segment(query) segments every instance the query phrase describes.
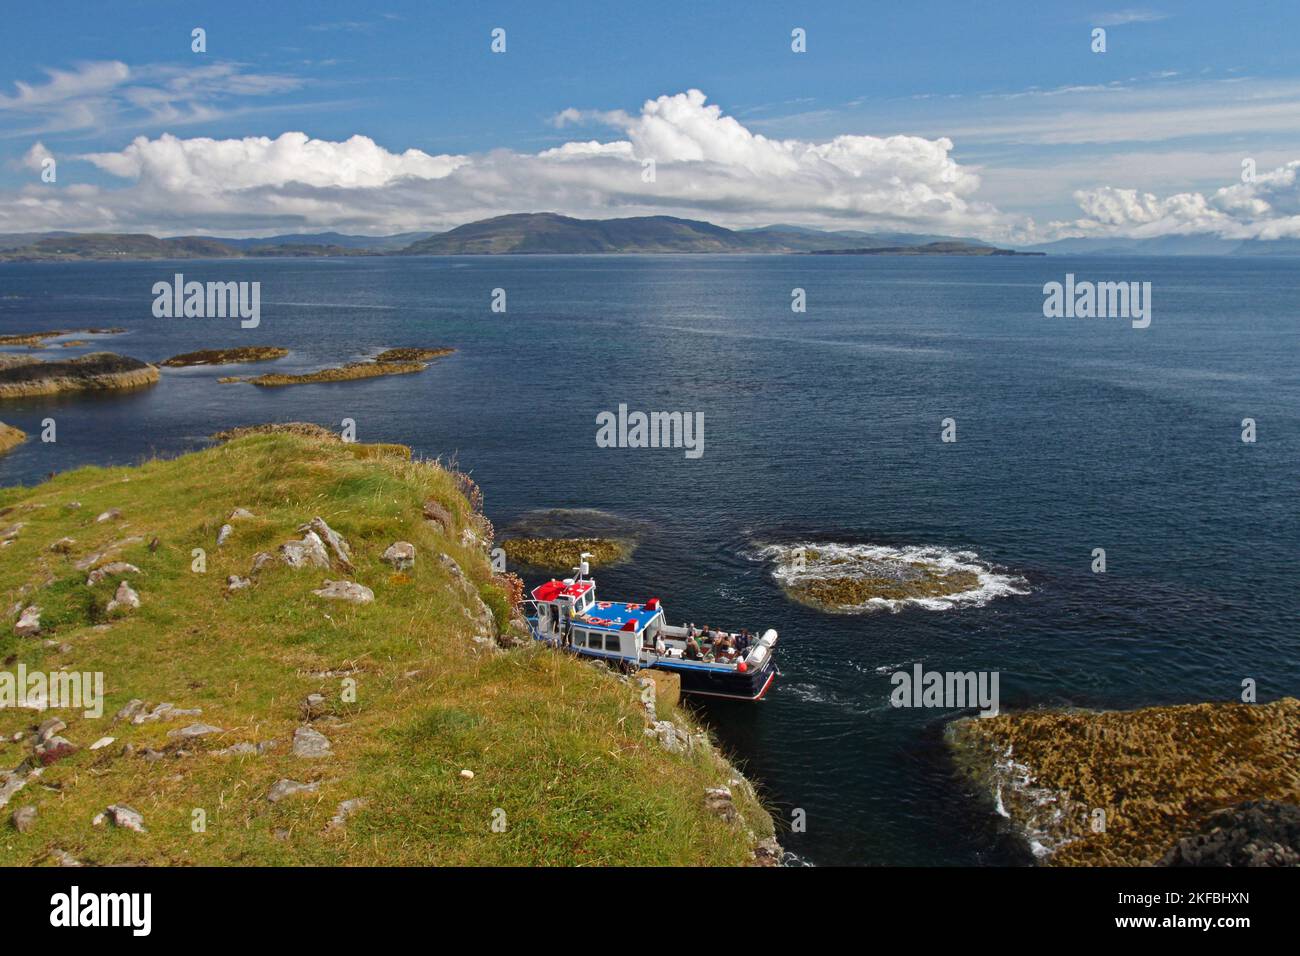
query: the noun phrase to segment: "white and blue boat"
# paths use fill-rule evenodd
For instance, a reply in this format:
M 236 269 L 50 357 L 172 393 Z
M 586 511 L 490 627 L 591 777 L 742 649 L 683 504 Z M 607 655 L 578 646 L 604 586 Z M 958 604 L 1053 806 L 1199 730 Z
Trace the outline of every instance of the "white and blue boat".
M 573 577 L 549 580 L 532 590 L 527 619 L 535 639 L 585 657 L 603 660 L 626 671 L 642 668 L 660 669 L 680 674 L 682 693 L 746 700 L 760 700 L 769 690 L 777 673 L 773 652 L 779 635 L 772 629 L 750 639 L 746 631 L 736 633 L 667 624 L 661 600 L 655 596 L 641 603 L 598 600 L 585 553 Z

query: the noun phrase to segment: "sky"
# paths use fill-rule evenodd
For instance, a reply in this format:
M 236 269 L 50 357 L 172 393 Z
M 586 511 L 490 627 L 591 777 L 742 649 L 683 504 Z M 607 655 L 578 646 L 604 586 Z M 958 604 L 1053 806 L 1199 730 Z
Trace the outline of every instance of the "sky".
M 495 214 L 550 211 L 595 218 L 666 213 L 739 228 L 784 223 L 838 229 L 940 233 L 1022 244 L 1068 237 L 1203 234 L 1262 239 L 1300 237 L 1300 3 L 1260 0 L 1238 6 L 1192 0 L 1147 6 L 1076 2 L 801 2 L 438 2 L 434 0 L 201 2 L 181 0 L 74 0 L 58 4 L 6 3 L 0 35 L 0 233 L 63 229 L 237 236 L 327 230 L 371 234 L 444 229 Z M 195 52 L 194 29 L 204 30 L 205 49 Z

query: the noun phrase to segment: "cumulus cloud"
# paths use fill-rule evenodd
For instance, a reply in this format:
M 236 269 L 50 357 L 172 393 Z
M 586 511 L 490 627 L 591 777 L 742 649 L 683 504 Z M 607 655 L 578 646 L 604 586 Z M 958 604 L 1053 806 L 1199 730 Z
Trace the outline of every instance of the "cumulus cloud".
M 1225 238 L 1258 239 L 1300 238 L 1300 185 L 1297 178 L 1300 160 L 1295 160 L 1275 169 L 1254 175 L 1250 180 L 1223 187 L 1208 195 L 1198 192 L 1182 192 L 1163 197 L 1133 189 L 1106 187 L 1077 191 L 1074 195 L 1085 217 L 1072 223 L 1054 224 L 1060 235 L 1119 235 L 1138 238 L 1175 234 L 1214 234 Z
M 695 90 L 648 100 L 638 114 L 566 110 L 562 122 L 595 122 L 614 129 L 619 138 L 576 141 L 537 153 L 497 150 L 470 156 L 390 151 L 361 135 L 339 143 L 314 139 L 301 132 L 237 139 L 138 137 L 120 151 L 91 153 L 81 158 L 131 186 L 99 190 L 80 204 L 31 193 L 57 221 L 41 223 L 42 228 L 89 228 L 93 223 L 69 221 L 82 213 L 102 226 L 105 217 L 136 228 L 208 232 L 217 222 L 251 231 L 304 226 L 389 230 L 447 227 L 500 212 L 550 210 L 583 216 L 669 214 L 707 218 L 733 225 L 757 225 L 790 218 L 809 224 L 991 234 L 1023 226 L 973 195 L 980 185 L 977 172 L 952 158 L 953 141 L 942 137 L 842 135 L 823 142 L 770 138 L 753 132 Z M 645 175 L 652 160 L 654 177 Z

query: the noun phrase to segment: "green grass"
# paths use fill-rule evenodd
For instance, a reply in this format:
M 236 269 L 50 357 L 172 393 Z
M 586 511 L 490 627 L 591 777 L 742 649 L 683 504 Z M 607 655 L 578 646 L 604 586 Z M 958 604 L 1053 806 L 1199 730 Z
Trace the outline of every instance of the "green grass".
M 633 687 L 590 665 L 538 646 L 494 653 L 476 646 L 461 591 L 435 557 L 441 551 L 453 556 L 501 623 L 510 610 L 482 551 L 460 544 L 460 532 L 477 521 L 450 472 L 388 452 L 368 457 L 355 445 L 275 433 L 247 436 L 202 452 L 130 468 L 81 468 L 33 488 L 0 488 L 0 529 L 23 522 L 18 538 L 0 553 L 0 612 L 20 601 L 40 604 L 45 634 L 19 639 L 7 615 L 0 633 L 4 669 L 100 671 L 105 680 L 105 716 L 0 709 L 0 770 L 12 770 L 31 755 L 29 745 L 9 739 L 52 713 L 69 723 L 63 735 L 83 749 L 53 765 L 14 797 L 0 818 L 0 865 L 40 864 L 56 847 L 90 863 L 423 865 L 742 864 L 750 861 L 750 836 L 703 808 L 703 789 L 724 784 L 736 773 L 711 746 L 688 755 L 669 754 L 643 732 L 645 718 Z M 374 589 L 375 603 L 359 607 L 317 599 L 310 591 L 344 572 L 267 567 L 251 589 L 226 594 L 226 576 L 248 573 L 254 552 L 274 549 L 319 514 L 353 546 L 354 579 Z M 130 535 L 142 538 L 111 556 L 142 569 L 128 578 L 141 596 L 141 609 L 110 620 L 105 610 L 118 578 L 90 587 L 74 562 Z M 328 698 L 331 715 L 312 724 L 332 741 L 334 756 L 310 762 L 289 753 L 301 699 L 315 691 Z M 202 717 L 139 725 L 113 724 L 113 713 L 136 698 L 203 710 Z M 122 748 L 175 748 L 166 733 L 196 720 L 226 729 L 187 747 L 193 754 L 150 762 Z M 94 815 L 115 802 L 142 812 L 148 834 L 91 826 Z M 395 539 L 416 544 L 416 567 L 400 576 L 378 559 Z M 268 803 L 266 793 L 279 778 L 322 783 L 317 792 Z M 752 799 L 735 794 L 746 825 L 759 838 L 773 832 L 770 818 Z M 422 503 L 432 496 L 456 517 L 452 535 L 422 519 Z M 263 755 L 217 757 L 213 749 L 272 739 L 280 745 Z M 36 827 L 22 835 L 8 823 L 9 812 L 28 803 L 38 808 Z M 235 506 L 253 511 L 218 550 L 215 536 Z M 342 829 L 325 829 L 341 801 L 366 799 Z M 68 556 L 47 549 L 65 535 L 77 541 Z M 207 551 L 206 573 L 190 570 L 194 548 Z M 196 808 L 206 813 L 206 833 L 190 829 Z M 118 738 L 102 751 L 84 749 L 102 735 Z M 122 510 L 119 521 L 94 522 L 109 507 Z M 348 681 L 355 681 L 355 701 L 343 697 Z

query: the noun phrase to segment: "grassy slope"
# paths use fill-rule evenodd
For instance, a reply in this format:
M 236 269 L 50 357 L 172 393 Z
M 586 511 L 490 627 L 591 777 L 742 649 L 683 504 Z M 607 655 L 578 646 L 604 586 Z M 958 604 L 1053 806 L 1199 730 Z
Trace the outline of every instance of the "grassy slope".
M 538 647 L 498 653 L 475 646 L 459 593 L 435 554 L 450 553 L 480 589 L 492 587 L 484 552 L 460 544 L 459 533 L 473 518 L 451 475 L 432 464 L 361 456 L 365 447 L 272 433 L 243 438 L 199 453 L 131 468 L 81 468 L 31 489 L 0 489 L 0 526 L 26 524 L 0 560 L 0 598 L 6 611 L 24 586 L 44 611 L 41 638 L 16 638 L 8 616 L 0 638 L 6 669 L 103 671 L 107 700 L 101 720 L 59 710 L 78 753 L 54 764 L 10 802 L 0 834 L 0 864 L 40 863 L 56 846 L 93 863 L 221 864 L 736 864 L 749 861 L 748 839 L 703 807 L 703 787 L 727 784 L 730 769 L 710 747 L 689 757 L 668 754 L 643 732 L 644 718 L 633 689 L 604 671 Z M 357 580 L 374 589 L 376 601 L 363 607 L 323 601 L 309 592 L 338 571 L 267 568 L 252 589 L 225 595 L 226 575 L 247 573 L 255 551 L 274 550 L 315 514 L 322 516 L 351 542 Z M 130 534 L 160 539 L 156 553 L 140 542 L 119 555 L 145 572 L 133 579 L 142 608 L 97 630 L 117 579 L 88 588 L 74 561 Z M 311 691 L 326 695 L 337 717 L 314 722 L 333 743 L 334 757 L 312 762 L 288 752 L 301 701 Z M 190 746 L 195 755 L 149 761 L 122 753 L 124 744 L 163 749 L 167 732 L 197 720 L 227 729 Z M 141 725 L 112 724 L 112 715 L 132 697 L 204 709 L 201 717 Z M 31 751 L 8 738 L 41 719 L 32 711 L 0 710 L 0 769 L 14 769 Z M 142 812 L 148 834 L 90 825 L 93 816 L 115 802 Z M 407 581 L 378 560 L 384 548 L 399 538 L 415 543 L 419 557 Z M 457 518 L 454 540 L 420 517 L 427 497 L 439 498 Z M 266 793 L 279 778 L 323 782 L 318 792 L 268 803 Z M 280 745 L 265 755 L 218 757 L 210 750 L 274 738 Z M 10 811 L 27 803 L 40 809 L 35 829 L 22 835 L 6 823 Z M 214 546 L 218 529 L 234 507 L 247 507 L 258 517 L 238 522 L 224 549 Z M 356 666 L 357 703 L 340 703 L 341 678 L 311 675 Z M 342 831 L 324 829 L 341 800 L 366 798 Z M 761 836 L 772 823 L 753 801 L 737 792 L 737 806 Z M 207 549 L 207 573 L 190 571 L 191 548 Z M 46 549 L 64 535 L 77 540 L 68 557 Z M 207 833 L 190 831 L 193 808 L 206 810 Z M 122 510 L 121 520 L 97 524 L 93 517 L 110 507 Z M 506 810 L 507 831 L 491 831 L 494 808 Z M 83 748 L 106 734 L 118 741 L 95 753 Z M 43 641 L 71 644 L 66 654 Z

